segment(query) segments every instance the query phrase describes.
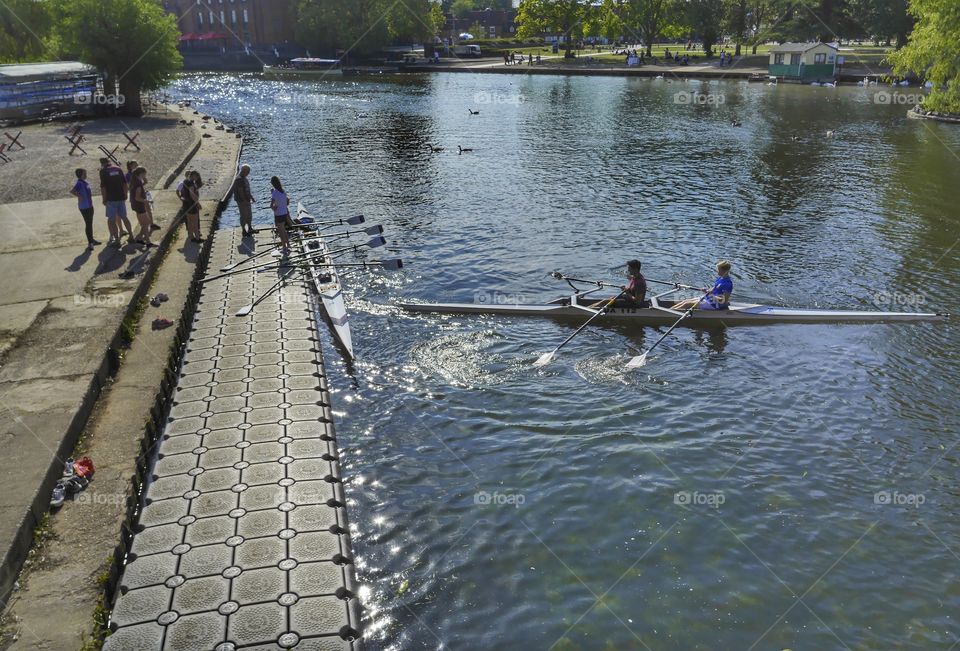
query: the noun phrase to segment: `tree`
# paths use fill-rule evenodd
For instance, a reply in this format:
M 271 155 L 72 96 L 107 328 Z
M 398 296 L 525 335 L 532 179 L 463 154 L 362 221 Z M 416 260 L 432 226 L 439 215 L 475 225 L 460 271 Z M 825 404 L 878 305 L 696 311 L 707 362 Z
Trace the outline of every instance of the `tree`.
M 585 35 L 591 37 L 602 37 L 612 42 L 622 35 L 624 27 L 621 19 L 617 0 L 603 0 L 600 5 L 586 17 L 584 31 Z
M 924 107 L 930 110 L 960 115 L 960 13 L 956 0 L 911 0 L 909 11 L 917 20 L 907 45 L 892 56 L 895 73 L 902 75 L 915 72 L 933 83 L 933 89 L 924 103 Z
M 647 48 L 647 56 L 652 56 L 652 45 L 661 37 L 666 26 L 676 17 L 677 9 L 676 0 L 624 0 L 622 7 L 624 23 L 631 35 L 638 35 Z
M 877 45 L 884 44 L 889 46 L 895 41 L 898 50 L 906 44 L 914 23 L 913 17 L 907 10 L 907 0 L 851 0 L 851 15 L 856 17 L 860 33 L 874 41 Z
M 141 91 L 164 87 L 182 67 L 182 58 L 177 48 L 180 34 L 174 15 L 167 13 L 157 0 L 56 0 L 54 7 L 59 17 L 55 29 L 65 54 L 75 57 L 106 72 L 105 87 L 108 95 L 117 84 L 124 99 L 123 111 L 131 115 L 142 116 Z
M 0 3 L 0 63 L 10 63 L 43 60 L 49 56 L 54 47 L 52 6 L 50 2 L 38 2 L 34 0 L 6 0 Z
M 713 47 L 719 39 L 721 27 L 725 16 L 725 9 L 724 0 L 687 0 L 685 6 L 685 15 L 687 24 L 699 37 L 702 42 L 705 55 L 710 58 L 713 54 Z
M 562 34 L 565 38 L 565 58 L 573 58 L 572 47 L 573 41 L 582 34 L 583 24 L 592 10 L 593 6 L 591 0 L 521 0 L 516 21 L 518 25 L 518 36 L 523 39 L 547 33 Z
M 362 58 L 371 56 L 392 43 L 425 40 L 437 32 L 432 17 L 432 3 L 428 0 L 406 0 L 400 3 L 393 0 L 301 0 L 296 9 L 296 37 L 298 42 L 311 50 L 335 54 L 339 51 Z
M 735 44 L 735 49 L 734 56 L 740 57 L 741 53 L 741 46 L 745 42 L 747 37 L 749 5 L 748 0 L 728 0 L 727 17 L 726 25 L 728 33 L 732 36 Z

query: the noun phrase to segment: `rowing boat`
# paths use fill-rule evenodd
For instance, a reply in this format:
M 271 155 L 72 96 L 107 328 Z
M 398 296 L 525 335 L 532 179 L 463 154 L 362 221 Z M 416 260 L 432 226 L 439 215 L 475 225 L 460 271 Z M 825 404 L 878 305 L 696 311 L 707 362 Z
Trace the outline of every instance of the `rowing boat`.
M 323 316 L 331 326 L 336 339 L 350 359 L 354 359 L 350 325 L 343 295 L 341 281 L 333 262 L 327 241 L 318 234 L 307 239 L 300 239 L 302 253 L 317 253 L 306 258 L 311 281 L 320 301 Z M 310 217 L 301 202 L 298 206 L 298 217 L 302 219 Z M 312 242 L 317 243 L 317 248 L 310 250 L 307 245 Z M 323 267 L 316 263 L 324 263 Z
M 747 303 L 731 303 L 729 309 L 720 311 L 694 310 L 681 324 L 690 327 L 778 324 L 905 322 L 939 321 L 948 318 L 947 314 L 930 313 L 796 308 Z M 588 313 L 597 313 L 589 306 L 607 299 L 587 296 L 592 291 L 587 291 L 539 304 L 435 303 L 397 302 L 398 306 L 408 311 L 448 314 L 475 314 L 548 317 L 564 319 L 581 319 Z M 672 307 L 678 302 L 664 297 L 679 291 L 673 289 L 650 298 L 648 307 L 610 307 L 597 321 L 657 326 L 671 324 L 685 313 Z

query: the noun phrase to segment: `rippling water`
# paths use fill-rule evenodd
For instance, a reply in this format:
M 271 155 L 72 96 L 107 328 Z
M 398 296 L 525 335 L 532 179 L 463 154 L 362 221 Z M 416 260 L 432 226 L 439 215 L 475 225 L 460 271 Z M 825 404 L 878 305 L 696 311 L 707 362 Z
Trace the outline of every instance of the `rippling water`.
M 250 76 L 187 75 L 171 89 L 242 132 L 259 202 L 258 221 L 269 221 L 267 179 L 274 173 L 316 213 L 345 216 L 361 213 L 385 226 L 391 250 L 409 264 L 401 273 L 352 276 L 347 289 L 359 362 L 349 369 L 328 345 L 358 563 L 372 649 L 952 649 L 960 636 L 957 420 L 958 348 L 955 325 L 787 326 L 676 333 L 641 372 L 624 373 L 622 362 L 660 336 L 654 329 L 599 327 L 587 330 L 542 371 L 530 363 L 572 333 L 571 325 L 536 319 L 407 315 L 390 306 L 398 298 L 461 301 L 531 301 L 564 291 L 546 275 L 555 268 L 587 277 L 615 278 L 626 258 L 641 257 L 647 276 L 703 284 L 720 256 L 733 260 L 737 298 L 799 306 L 880 308 L 885 295 L 932 310 L 951 310 L 959 300 L 960 128 L 905 119 L 903 107 L 876 104 L 871 90 L 623 79 L 442 74 L 281 83 Z M 676 104 L 675 93 L 692 90 L 724 97 L 720 106 Z

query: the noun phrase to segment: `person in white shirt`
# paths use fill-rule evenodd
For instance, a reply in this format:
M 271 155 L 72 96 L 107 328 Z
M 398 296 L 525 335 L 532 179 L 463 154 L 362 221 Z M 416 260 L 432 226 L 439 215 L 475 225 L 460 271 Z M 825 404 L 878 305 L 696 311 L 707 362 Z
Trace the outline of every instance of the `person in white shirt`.
M 271 192 L 271 208 L 274 213 L 276 230 L 280 238 L 282 247 L 281 250 L 282 255 L 287 256 L 289 253 L 289 239 L 287 231 L 287 224 L 290 219 L 289 214 L 289 205 L 290 201 L 282 186 L 280 179 L 276 176 L 271 177 L 271 184 L 273 188 Z

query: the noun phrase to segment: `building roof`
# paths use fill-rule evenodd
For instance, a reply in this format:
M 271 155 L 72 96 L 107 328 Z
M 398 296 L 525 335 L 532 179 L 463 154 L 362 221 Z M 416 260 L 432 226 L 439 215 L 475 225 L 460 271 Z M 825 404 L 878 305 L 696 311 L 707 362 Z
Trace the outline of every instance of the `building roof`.
M 52 62 L 17 64 L 0 65 L 0 83 L 18 83 L 50 79 L 65 78 L 95 74 L 99 71 L 93 66 L 79 62 L 71 62 Z
M 837 50 L 838 48 L 828 43 L 814 42 L 807 43 L 785 43 L 771 47 L 770 52 L 805 52 L 811 49 L 821 46 L 825 46 Z

